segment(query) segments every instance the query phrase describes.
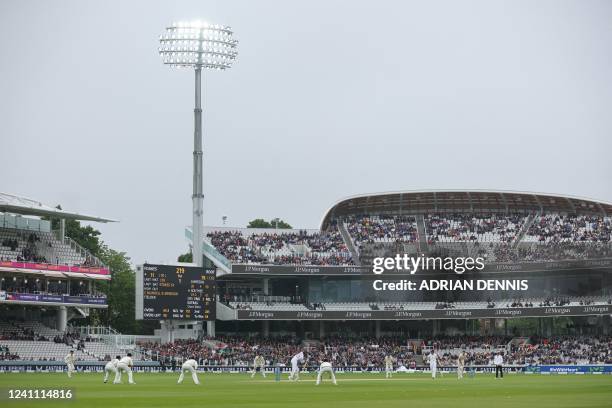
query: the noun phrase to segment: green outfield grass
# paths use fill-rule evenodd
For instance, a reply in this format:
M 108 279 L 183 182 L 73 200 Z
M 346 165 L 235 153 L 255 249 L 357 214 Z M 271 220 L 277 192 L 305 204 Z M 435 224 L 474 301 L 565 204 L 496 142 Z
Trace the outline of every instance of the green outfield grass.
M 286 374 L 281 382 L 275 382 L 272 374 L 264 380 L 259 376 L 252 380 L 248 374 L 200 374 L 201 386 L 194 385 L 189 376 L 181 386 L 176 384 L 177 374 L 135 373 L 135 385 L 122 384 L 118 385 L 104 384 L 100 374 L 78 373 L 71 380 L 64 374 L 48 373 L 0 374 L 0 407 L 128 407 L 132 408 L 143 407 L 209 407 L 282 408 L 325 407 L 335 408 L 410 407 L 498 408 L 509 407 L 557 408 L 570 407 L 612 407 L 612 375 L 508 375 L 501 381 L 490 375 L 479 375 L 459 381 L 451 373 L 435 380 L 424 374 L 396 374 L 392 380 L 385 380 L 383 374 L 337 374 L 338 385 L 334 387 L 328 379 L 317 387 L 314 382 L 315 374 L 303 374 L 301 381 L 294 383 L 287 381 Z M 8 388 L 19 389 L 37 388 L 74 389 L 74 401 L 24 400 L 8 400 L 7 393 Z

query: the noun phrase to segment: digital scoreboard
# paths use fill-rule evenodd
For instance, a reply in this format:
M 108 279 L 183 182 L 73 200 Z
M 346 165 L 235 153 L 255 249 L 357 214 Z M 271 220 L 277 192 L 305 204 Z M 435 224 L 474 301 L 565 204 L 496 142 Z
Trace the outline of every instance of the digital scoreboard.
M 173 319 L 214 321 L 216 317 L 216 269 L 205 269 L 201 267 L 187 266 L 143 264 L 142 269 L 142 320 L 160 320 Z

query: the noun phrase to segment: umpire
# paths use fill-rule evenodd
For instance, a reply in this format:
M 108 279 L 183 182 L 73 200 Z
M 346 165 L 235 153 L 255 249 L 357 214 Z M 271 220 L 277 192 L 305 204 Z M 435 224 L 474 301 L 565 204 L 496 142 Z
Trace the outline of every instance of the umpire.
M 494 360 L 495 370 L 495 374 L 496 378 L 503 378 L 503 358 L 501 350 L 499 353 L 495 355 Z

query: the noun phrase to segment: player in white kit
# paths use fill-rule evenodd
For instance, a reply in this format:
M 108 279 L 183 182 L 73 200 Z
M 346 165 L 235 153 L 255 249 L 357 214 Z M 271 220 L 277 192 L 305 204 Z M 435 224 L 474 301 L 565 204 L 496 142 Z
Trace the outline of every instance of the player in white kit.
M 72 376 L 72 373 L 76 371 L 75 368 L 75 362 L 74 351 L 70 350 L 69 354 L 65 356 L 64 360 L 67 365 L 67 373 L 69 378 L 73 377 Z
M 457 373 L 458 379 L 463 379 L 465 360 L 466 356 L 464 352 L 462 351 L 461 351 L 457 358 Z
M 123 372 L 126 372 L 128 376 L 128 380 L 129 384 L 136 384 L 133 380 L 133 376 L 132 372 L 133 362 L 131 353 L 128 353 L 126 357 L 121 358 L 117 364 L 117 372 L 113 384 L 117 384 L 121 383 L 121 377 Z
M 333 385 L 337 385 L 336 379 L 335 376 L 333 369 L 332 364 L 330 363 L 328 358 L 324 357 L 320 366 L 319 371 L 317 376 L 316 385 L 319 385 L 321 381 L 322 375 L 322 374 L 326 372 L 330 373 L 331 378 Z
M 255 375 L 258 369 L 261 373 L 264 378 L 266 377 L 264 369 L 266 363 L 264 357 L 260 355 L 257 355 L 254 360 L 254 364 L 252 373 L 251 378 L 254 378 Z
M 116 377 L 117 373 L 117 365 L 120 359 L 120 356 L 116 356 L 115 358 L 110 361 L 105 365 L 104 372 L 105 372 L 104 379 L 104 383 L 107 383 L 109 377 L 111 373 L 115 374 Z
M 394 359 L 392 356 L 388 355 L 384 357 L 385 369 L 386 378 L 391 378 L 393 374 L 393 367 Z
M 428 356 L 430 366 L 430 370 L 432 375 L 432 379 L 436 379 L 437 367 L 437 359 L 438 357 L 434 349 Z
M 289 376 L 289 380 L 294 381 L 298 381 L 299 379 L 299 362 L 303 362 L 305 358 L 304 354 L 305 353 L 301 352 L 292 357 L 291 362 L 292 369 L 290 374 Z
M 193 382 L 198 385 L 200 384 L 199 380 L 197 376 L 197 370 L 198 364 L 194 357 L 192 357 L 184 362 L 182 365 L 181 372 L 178 380 L 178 384 L 182 383 L 184 379 L 185 372 L 190 372 L 192 376 Z

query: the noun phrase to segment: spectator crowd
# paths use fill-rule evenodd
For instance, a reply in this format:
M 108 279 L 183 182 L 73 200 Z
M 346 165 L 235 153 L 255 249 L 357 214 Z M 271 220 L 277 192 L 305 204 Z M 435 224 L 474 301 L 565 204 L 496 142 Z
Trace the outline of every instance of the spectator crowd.
M 414 217 L 390 216 L 375 215 L 369 216 L 364 215 L 360 216 L 347 217 L 344 221 L 347 226 L 347 230 L 354 242 L 358 245 L 364 242 L 372 243 L 377 241 L 390 242 L 414 242 L 418 240 L 418 236 L 416 220 Z
M 267 264 L 282 265 L 348 265 L 352 263 L 351 255 L 336 225 L 331 225 L 328 230 L 318 233 L 309 232 L 304 230 L 276 230 L 269 232 L 255 233 L 248 235 L 239 230 L 233 231 L 212 231 L 207 234 L 207 238 L 214 247 L 225 257 L 233 263 Z
M 473 242 L 477 241 L 482 242 L 511 242 L 517 235 L 526 218 L 524 214 L 434 214 L 425 215 L 425 226 L 428 236 L 428 242 L 431 244 L 437 242 Z
M 555 243 L 564 242 L 610 242 L 612 233 L 612 218 L 599 216 L 548 214 L 536 218 L 529 228 L 526 235 L 527 239 L 542 242 L 551 242 Z
M 267 365 L 288 365 L 291 357 L 300 351 L 305 351 L 307 366 L 317 366 L 323 355 L 331 358 L 336 367 L 359 367 L 364 368 L 383 367 L 384 357 L 390 355 L 396 358 L 396 367 L 402 365 L 406 367 L 423 364 L 422 356 L 434 349 L 439 354 L 439 366 L 456 365 L 456 355 L 461 351 L 466 353 L 468 365 L 491 365 L 494 354 L 502 351 L 507 365 L 558 364 L 612 364 L 612 336 L 576 336 L 534 337 L 525 339 L 520 343 L 513 342 L 511 337 L 503 336 L 440 336 L 424 340 L 417 343 L 396 337 L 364 338 L 329 337 L 322 341 L 310 341 L 300 342 L 294 337 L 261 338 L 233 336 L 202 340 L 178 340 L 169 344 L 147 343 L 141 344 L 142 355 L 147 359 L 161 362 L 165 365 L 174 365 L 194 355 L 202 365 L 221 366 L 251 366 L 256 355 L 264 356 Z
M 593 215 L 532 214 L 524 213 L 425 213 L 424 218 L 424 233 L 429 250 L 434 254 L 445 249 L 449 251 L 454 244 L 472 243 L 474 247 L 457 247 L 456 257 L 467 250 L 472 255 L 486 257 L 488 262 L 525 262 L 594 259 L 612 256 L 612 218 Z M 362 264 L 368 264 L 373 257 L 393 256 L 399 253 L 418 253 L 419 235 L 416 216 L 362 215 L 340 218 L 331 224 L 321 233 L 291 230 L 275 230 L 271 232 L 260 232 L 249 235 L 243 231 L 212 231 L 207 236 L 211 243 L 223 255 L 233 263 L 247 263 L 281 265 L 350 265 L 354 263 L 348 246 L 353 244 Z M 343 238 L 341 227 L 347 230 Z

